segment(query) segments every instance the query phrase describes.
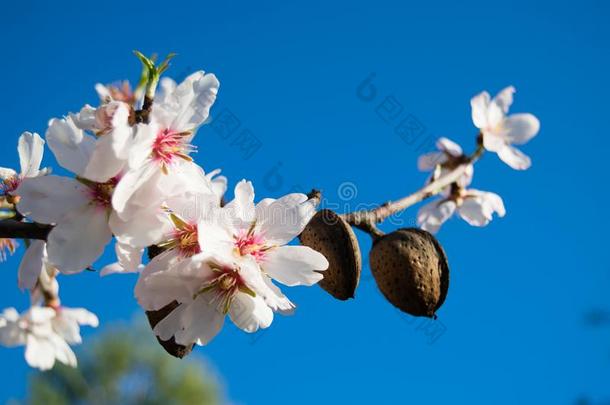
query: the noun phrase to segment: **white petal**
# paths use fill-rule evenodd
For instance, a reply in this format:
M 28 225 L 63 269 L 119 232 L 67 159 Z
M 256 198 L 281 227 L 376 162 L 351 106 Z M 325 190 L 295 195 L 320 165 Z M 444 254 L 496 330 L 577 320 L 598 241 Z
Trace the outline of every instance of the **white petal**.
M 80 325 L 85 325 L 93 327 L 99 327 L 99 320 L 95 314 L 83 308 L 72 308 L 62 307 L 61 311 L 62 315 L 72 320 Z
M 432 152 L 419 156 L 417 164 L 419 171 L 430 171 L 434 170 L 436 166 L 445 163 L 447 160 L 447 155 L 443 152 Z
M 38 338 L 30 334 L 27 337 L 25 356 L 26 362 L 32 367 L 42 370 L 48 370 L 52 368 L 55 362 L 55 347 L 45 338 Z
M 534 115 L 526 113 L 519 114 L 514 114 L 507 117 L 504 121 L 504 127 L 505 133 L 504 135 L 508 142 L 512 144 L 523 144 L 527 142 L 535 136 L 536 136 L 539 130 L 540 126 L 539 120 Z
M 155 204 L 155 202 L 160 202 L 156 186 L 161 174 L 153 163 L 144 165 L 137 169 L 128 171 L 121 179 L 118 183 L 113 193 L 112 200 L 112 205 L 122 219 L 126 220 L 133 217 L 137 211 L 138 205 L 146 207 Z M 137 191 L 137 198 L 131 199 Z
M 140 277 L 136 286 L 135 293 L 139 303 L 145 310 L 157 310 L 174 301 L 187 302 L 193 300 L 193 295 L 199 291 L 204 282 L 212 277 L 212 272 L 209 267 L 204 265 L 196 266 L 192 264 L 192 259 L 183 259 L 178 257 L 176 253 L 168 252 L 155 257 L 145 268 Z
M 490 96 L 488 92 L 484 91 L 471 98 L 472 118 L 473 122 L 476 127 L 480 129 L 486 128 L 488 125 L 488 110 L 490 102 Z
M 166 126 L 174 130 L 194 130 L 208 118 L 210 109 L 216 98 L 219 86 L 219 82 L 213 74 L 205 74 L 201 71 L 192 74 L 188 77 L 179 85 L 174 90 L 171 94 L 165 97 L 162 104 L 155 103 L 153 107 L 153 116 Z
M 55 310 L 49 307 L 42 307 L 34 306 L 36 307 L 31 307 L 25 315 L 32 323 L 39 324 L 45 327 L 50 327 L 50 321 L 54 318 L 56 314 Z
M 224 207 L 227 211 L 231 212 L 231 216 L 245 223 L 251 223 L 255 218 L 254 191 L 251 181 L 241 180 L 236 186 L 234 192 L 234 199 Z
M 320 253 L 306 246 L 282 246 L 270 250 L 266 256 L 261 266 L 266 273 L 272 278 L 288 286 L 305 285 L 310 286 L 316 283 L 322 279 L 323 275 L 319 272 L 327 269 L 329 264 L 326 258 Z
M 238 293 L 230 307 L 229 314 L 232 321 L 239 328 L 249 333 L 255 332 L 260 328 L 266 328 L 270 326 L 273 320 L 273 312 L 261 297 L 252 297 L 246 294 Z
M 486 204 L 491 212 L 495 212 L 500 217 L 505 217 L 506 211 L 502 198 L 497 194 L 490 192 L 486 192 L 483 197 Z
M 130 113 L 129 106 L 123 102 L 117 102 L 118 107 L 114 113 L 112 120 L 112 130 L 110 134 L 112 138 L 112 148 L 115 156 L 120 159 L 127 159 L 127 158 L 131 152 L 131 148 L 133 139 L 133 133 L 132 128 L 129 123 L 129 117 Z
M 8 168 L 0 167 L 0 180 L 3 180 L 17 176 L 17 175 L 16 171 L 10 168 Z
M 170 166 L 171 174 L 162 176 L 159 184 L 159 188 L 164 191 L 166 196 L 175 196 L 186 193 L 205 194 L 214 195 L 211 180 L 205 174 L 204 169 L 193 162 L 189 162 L 181 160 Z
M 106 266 L 100 271 L 100 276 L 104 276 L 116 273 L 132 273 L 139 272 L 143 269 L 142 260 L 143 248 L 137 248 L 118 242 L 115 245 L 115 250 L 117 258 L 117 262 Z
M 177 343 L 187 346 L 194 343 L 205 345 L 209 343 L 220 331 L 224 322 L 225 315 L 216 309 L 215 305 L 210 305 L 208 301 L 212 299 L 205 294 L 198 296 L 196 300 L 181 305 L 156 325 L 154 329 L 155 333 L 163 340 L 168 340 L 173 334 Z
M 82 339 L 80 333 L 80 327 L 78 323 L 72 319 L 63 315 L 64 308 L 61 308 L 62 314 L 55 317 L 52 322 L 53 326 L 53 330 L 59 335 L 67 342 L 71 344 L 78 344 L 82 343 Z
M 461 147 L 456 143 L 445 137 L 442 137 L 437 140 L 436 145 L 438 149 L 454 157 L 459 157 L 463 155 L 463 151 Z
M 46 224 L 57 223 L 68 213 L 82 207 L 88 203 L 90 199 L 87 194 L 88 188 L 79 182 L 70 178 L 50 175 L 47 176 L 24 179 L 16 191 L 21 198 L 17 205 L 17 209 L 21 214 L 30 218 L 37 222 Z
M 132 137 L 132 130 L 128 123 L 129 111 L 127 104 L 120 102 L 113 102 L 112 105 L 116 106 L 112 118 L 112 127 L 111 131 L 98 137 L 96 142 L 95 149 L 85 170 L 83 177 L 98 182 L 104 182 L 118 175 L 123 169 L 127 163 L 127 157 L 130 149 Z
M 74 353 L 66 342 L 60 336 L 56 335 L 51 335 L 50 339 L 54 348 L 55 356 L 57 360 L 66 365 L 73 367 L 77 367 L 77 361 L 76 357 Z
M 487 225 L 491 219 L 487 216 L 482 204 L 480 200 L 476 199 L 466 199 L 458 209 L 458 212 L 461 218 L 465 220 L 470 225 L 479 227 Z
M 222 199 L 227 189 L 228 185 L 228 179 L 224 176 L 216 176 L 222 171 L 219 169 L 215 169 L 206 175 L 207 178 L 211 180 L 212 190 L 213 192 L 218 198 L 220 201 Z
M 96 142 L 96 146 L 89 162 L 82 173 L 82 177 L 97 182 L 103 183 L 116 176 L 122 171 L 126 163 L 123 159 L 118 158 L 114 155 L 113 148 L 113 138 L 108 134 L 100 137 Z
M 163 77 L 159 83 L 159 87 L 155 95 L 155 103 L 160 104 L 166 103 L 168 98 L 174 91 L 177 85 L 177 83 L 172 79 L 168 77 Z
M 507 113 L 513 101 L 513 95 L 516 91 L 513 86 L 508 86 L 502 90 L 494 97 L 493 101 L 501 110 L 505 114 Z
M 43 155 L 45 142 L 42 139 L 37 133 L 24 132 L 19 138 L 18 147 L 21 170 L 21 175 L 24 177 L 33 177 L 38 175 Z
M 417 216 L 417 222 L 420 227 L 425 230 L 432 233 L 436 233 L 444 222 L 452 216 L 456 208 L 455 202 L 448 200 L 435 200 L 421 207 Z
M 518 149 L 511 146 L 506 145 L 504 148 L 500 149 L 497 153 L 500 159 L 513 169 L 518 170 L 524 170 L 528 169 L 531 165 L 531 160 L 528 156 L 523 153 Z
M 130 143 L 128 162 L 130 169 L 137 169 L 149 160 L 152 152 L 153 145 L 159 129 L 156 123 L 153 122 L 147 125 L 139 124 L 136 127 L 133 142 Z
M 77 128 L 88 131 L 93 131 L 97 130 L 96 109 L 91 106 L 87 104 L 80 110 L 79 114 L 70 114 L 74 123 Z
M 52 119 L 49 124 L 49 127 L 46 133 L 46 139 L 50 148 L 61 166 L 69 170 L 78 175 L 83 174 L 93 152 L 95 147 L 95 139 L 91 136 L 86 134 L 76 126 L 72 118 L 70 117 L 64 119 Z
M 306 195 L 298 193 L 293 193 L 285 196 L 268 204 L 264 204 L 260 210 L 257 205 L 256 220 L 256 229 L 260 231 L 267 243 L 277 245 L 284 245 L 300 234 L 316 212 L 316 202 L 313 200 L 308 200 Z
M 267 305 L 274 311 L 276 311 L 284 315 L 293 315 L 296 305 L 289 300 L 282 292 L 272 281 L 269 277 L 263 276 L 265 284 L 266 284 L 270 291 L 274 296 L 265 300 Z
M 486 150 L 493 152 L 497 152 L 503 149 L 506 145 L 506 139 L 500 134 L 495 133 L 491 132 L 483 132 L 483 145 Z
M 45 242 L 40 240 L 34 240 L 27 249 L 22 259 L 18 272 L 18 287 L 23 290 L 26 289 L 30 290 L 33 289 L 41 273 L 45 267 Z
M 74 211 L 66 215 L 64 219 L 55 226 L 49 234 L 47 244 L 48 260 L 62 272 L 67 274 L 79 272 L 91 265 L 100 257 L 112 237 L 108 224 L 108 215 L 106 211 L 94 206 L 89 206 Z
M 163 212 L 161 206 L 144 208 L 135 211 L 131 218 L 124 220 L 114 213 L 111 214 L 109 220 L 109 226 L 118 241 L 125 245 L 142 248 L 161 242 L 164 237 L 172 230 L 172 226 L 166 218 L 167 214 Z

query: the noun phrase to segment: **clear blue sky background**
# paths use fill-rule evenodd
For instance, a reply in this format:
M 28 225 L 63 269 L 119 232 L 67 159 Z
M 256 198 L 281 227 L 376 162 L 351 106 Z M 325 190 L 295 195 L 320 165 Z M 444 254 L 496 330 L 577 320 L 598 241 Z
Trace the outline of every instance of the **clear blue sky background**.
M 605 1 L 501 2 L 393 2 L 382 0 L 371 2 L 211 2 L 143 1 L 130 5 L 114 0 L 94 4 L 26 1 L 5 3 L 0 17 L 1 77 L 2 166 L 18 164 L 14 146 L 23 129 L 44 133 L 47 120 L 96 101 L 93 84 L 138 76 L 139 64 L 130 51 L 180 53 L 168 74 L 179 77 L 198 69 L 214 72 L 222 83 L 215 115 L 227 107 L 263 145 L 247 160 L 238 146 L 206 127 L 199 134 L 197 160 L 208 170 L 221 166 L 233 185 L 243 177 L 253 180 L 259 196 L 279 196 L 295 189 L 321 188 L 330 203 L 371 204 L 398 197 L 420 187 L 426 176 L 416 171 L 417 146 L 406 144 L 376 112 L 376 105 L 391 94 L 426 128 L 423 137 L 449 136 L 470 150 L 476 133 L 470 119 L 469 97 L 486 88 L 494 93 L 510 83 L 518 88 L 513 111 L 534 112 L 542 122 L 541 134 L 523 149 L 534 158 L 532 169 L 516 173 L 488 154 L 477 167 L 474 186 L 502 194 L 509 214 L 484 229 L 473 228 L 452 219 L 438 234 L 449 255 L 452 272 L 449 296 L 439 315 L 446 332 L 432 344 L 418 323 L 394 310 L 379 293 L 366 266 L 355 301 L 335 301 L 318 288 L 295 288 L 286 292 L 300 305 L 295 317 L 277 318 L 270 330 L 253 338 L 229 327 L 207 348 L 199 349 L 221 376 L 230 399 L 239 403 L 369 403 L 568 404 L 585 395 L 597 402 L 610 398 L 610 329 L 586 327 L 583 315 L 594 308 L 610 309 L 607 251 L 607 204 L 608 120 L 610 9 Z M 132 293 L 135 276 L 100 278 L 92 273 L 62 278 L 62 297 L 65 305 L 90 307 L 105 322 L 130 318 L 138 309 Z M 24 395 L 28 370 L 21 350 L 0 349 L 0 399 Z M 17 256 L 1 265 L 0 306 L 26 307 L 28 298 L 16 289 Z M 356 96 L 360 81 L 375 72 L 376 99 L 367 103 Z M 345 203 L 336 191 L 346 181 L 355 184 L 358 195 Z M 414 222 L 415 208 L 400 217 L 407 225 Z M 363 252 L 367 254 L 371 240 L 359 234 Z M 45 163 L 56 165 L 49 153 Z

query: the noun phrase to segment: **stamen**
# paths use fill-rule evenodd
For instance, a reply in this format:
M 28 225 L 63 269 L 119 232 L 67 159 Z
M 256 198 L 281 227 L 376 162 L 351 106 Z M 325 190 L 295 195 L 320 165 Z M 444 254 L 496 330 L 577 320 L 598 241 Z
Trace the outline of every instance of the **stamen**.
M 170 218 L 173 223 L 175 228 L 171 235 L 170 239 L 158 245 L 160 247 L 167 249 L 177 249 L 182 257 L 190 257 L 201 252 L 198 240 L 198 227 L 196 223 L 188 223 L 173 213 L 170 213 Z
M 266 252 L 273 247 L 267 245 L 263 236 L 254 232 L 254 223 L 247 232 L 242 231 L 237 235 L 234 236 L 235 252 L 237 256 L 243 256 L 250 255 L 259 263 L 265 260 Z
M 88 180 L 80 178 L 77 178 L 80 182 L 84 184 L 88 187 L 89 195 L 92 203 L 97 207 L 105 209 L 111 206 L 112 195 L 115 188 L 118 183 L 119 179 L 118 177 L 114 177 L 104 183 L 100 183 L 92 182 Z
M 182 159 L 188 161 L 193 161 L 189 154 L 196 151 L 196 147 L 188 143 L 189 136 L 193 133 L 189 131 L 177 132 L 170 129 L 163 129 L 158 134 L 153 144 L 152 153 L 152 157 L 154 161 L 158 162 L 161 166 L 163 173 L 167 174 L 168 170 L 168 166 L 174 162 L 176 158 Z
M 193 300 L 202 293 L 212 292 L 210 303 L 218 305 L 224 314 L 228 313 L 232 303 L 237 293 L 242 292 L 254 297 L 256 296 L 255 292 L 249 288 L 239 274 L 239 268 L 223 267 L 213 267 L 212 269 L 216 276 L 204 284 L 198 292 L 193 295 Z

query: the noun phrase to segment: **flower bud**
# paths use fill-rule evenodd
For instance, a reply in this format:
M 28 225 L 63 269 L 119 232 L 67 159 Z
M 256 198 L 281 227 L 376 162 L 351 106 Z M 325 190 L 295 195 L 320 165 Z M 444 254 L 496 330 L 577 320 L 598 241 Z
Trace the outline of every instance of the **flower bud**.
M 428 232 L 414 228 L 403 228 L 383 236 L 375 241 L 369 256 L 371 270 L 379 288 L 388 301 L 401 310 L 415 316 L 435 317 L 435 313 L 443 303 L 447 294 L 449 282 L 449 269 L 446 256 L 439 242 Z
M 323 289 L 339 300 L 345 300 L 353 298 L 360 279 L 361 267 L 361 258 L 359 244 L 350 225 L 333 211 L 325 209 L 320 211 L 312 218 L 299 237 L 301 243 L 323 254 L 329 262 L 329 268 L 321 274 L 325 277 L 318 283 Z

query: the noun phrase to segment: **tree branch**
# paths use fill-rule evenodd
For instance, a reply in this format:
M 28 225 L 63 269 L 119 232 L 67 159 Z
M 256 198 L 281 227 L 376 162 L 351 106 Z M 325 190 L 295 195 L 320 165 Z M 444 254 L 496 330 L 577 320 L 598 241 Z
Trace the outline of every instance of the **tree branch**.
M 446 187 L 456 182 L 465 172 L 468 166 L 475 163 L 483 153 L 484 149 L 480 135 L 477 141 L 477 150 L 470 156 L 465 158 L 449 173 L 431 182 L 419 190 L 394 202 L 389 201 L 376 208 L 369 210 L 363 210 L 342 214 L 345 221 L 351 225 L 368 233 L 374 238 L 382 236 L 383 232 L 377 228 L 376 224 L 381 222 L 390 216 L 402 211 L 428 198 L 438 194 Z
M 32 239 L 45 240 L 53 226 L 47 225 L 32 223 L 21 222 L 13 219 L 6 219 L 4 220 L 0 220 L 0 238 L 25 239 Z

